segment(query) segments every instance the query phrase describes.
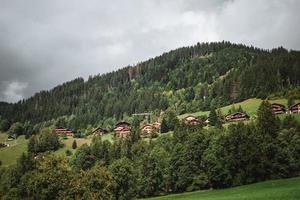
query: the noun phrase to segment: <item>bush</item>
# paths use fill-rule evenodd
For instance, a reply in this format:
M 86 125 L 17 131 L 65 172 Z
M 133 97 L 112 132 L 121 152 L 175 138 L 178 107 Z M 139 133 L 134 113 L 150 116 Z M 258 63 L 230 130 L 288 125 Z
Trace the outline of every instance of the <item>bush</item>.
M 69 149 L 65 151 L 66 156 L 71 156 L 72 154 L 72 153 Z

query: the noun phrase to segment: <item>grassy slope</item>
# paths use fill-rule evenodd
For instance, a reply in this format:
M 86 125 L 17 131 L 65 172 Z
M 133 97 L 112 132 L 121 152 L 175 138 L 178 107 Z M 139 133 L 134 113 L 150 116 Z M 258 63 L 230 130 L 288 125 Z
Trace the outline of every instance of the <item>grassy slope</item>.
M 22 153 L 27 151 L 27 146 L 28 140 L 25 139 L 25 136 L 21 136 L 17 138 L 17 141 L 10 141 L 6 142 L 11 145 L 10 146 L 5 148 L 1 148 L 0 151 L 0 160 L 2 161 L 2 165 L 5 166 L 7 166 L 16 163 L 16 161 Z M 2 142 L 4 143 L 7 137 L 7 135 L 3 133 L 0 133 L 0 142 Z
M 55 155 L 59 155 L 63 156 L 67 154 L 65 154 L 66 150 L 70 150 L 73 153 L 75 153 L 76 150 L 72 149 L 72 144 L 74 140 L 76 140 L 77 146 L 78 147 L 82 146 L 84 144 L 88 144 L 88 146 L 91 142 L 91 139 L 87 138 L 88 139 L 84 138 L 78 138 L 68 137 L 68 139 L 63 139 L 61 140 L 62 142 L 65 146 L 54 152 Z
M 236 109 L 237 108 L 240 106 L 241 106 L 243 110 L 247 112 L 250 116 L 255 116 L 257 112 L 257 110 L 262 101 L 261 99 L 253 98 L 234 104 L 234 105 Z M 284 105 L 287 106 L 287 99 L 278 99 L 276 100 L 269 100 L 270 103 L 279 103 Z M 231 109 L 232 105 L 230 105 L 220 108 L 221 111 L 224 115 L 228 113 L 229 109 Z M 198 111 L 200 112 L 191 113 L 196 116 L 207 115 L 207 116 L 209 115 L 209 111 Z M 189 113 L 181 115 L 178 117 L 182 118 L 188 115 Z
M 162 197 L 152 198 L 150 199 L 157 200 L 199 200 L 197 199 L 206 200 L 296 200 L 300 199 L 300 177 L 295 178 L 285 179 L 264 182 L 248 185 L 228 189 L 218 190 L 211 190 L 191 192 L 166 196 Z

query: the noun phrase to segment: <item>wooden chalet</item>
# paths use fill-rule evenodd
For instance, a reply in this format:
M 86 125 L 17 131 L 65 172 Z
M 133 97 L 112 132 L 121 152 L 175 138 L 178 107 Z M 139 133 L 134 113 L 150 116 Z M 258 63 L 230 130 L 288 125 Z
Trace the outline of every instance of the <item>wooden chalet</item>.
M 284 105 L 276 103 L 274 103 L 270 106 L 272 106 L 272 110 L 274 114 L 281 114 L 286 112 L 286 109 Z
M 300 113 L 300 102 L 298 103 L 297 103 L 293 105 L 289 108 L 290 113 Z
M 71 130 L 66 128 L 58 127 L 60 128 L 55 128 L 54 130 L 56 134 L 60 135 L 64 135 L 72 137 L 74 137 L 74 132 Z
M 143 127 L 142 125 L 140 129 L 141 131 L 141 135 L 142 137 L 146 137 L 151 135 L 160 131 L 161 123 L 157 122 L 150 124 L 151 123 L 144 124 Z
M 189 116 L 186 116 L 183 120 L 184 123 L 188 125 L 196 125 L 200 124 L 200 120 L 196 117 L 192 115 L 187 115 Z
M 96 128 L 92 131 L 93 136 L 94 135 L 98 135 L 96 134 L 101 135 L 108 133 L 108 130 L 104 128 L 100 127 Z
M 131 134 L 131 130 L 130 123 L 126 122 L 120 122 L 116 124 L 114 130 L 114 131 L 116 135 L 117 136 L 121 138 L 127 137 L 127 136 Z
M 152 125 L 158 130 L 156 131 L 160 131 L 161 129 L 161 123 L 159 122 L 154 122 Z
M 234 112 L 236 113 L 229 114 L 225 116 L 225 120 L 228 121 L 239 121 L 246 120 L 250 118 L 246 113 L 240 112 Z

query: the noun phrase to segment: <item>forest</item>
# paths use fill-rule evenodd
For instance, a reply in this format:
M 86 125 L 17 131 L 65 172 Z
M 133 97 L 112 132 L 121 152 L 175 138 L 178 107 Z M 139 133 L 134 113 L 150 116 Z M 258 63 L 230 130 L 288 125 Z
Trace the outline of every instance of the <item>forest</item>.
M 189 126 L 182 123 L 176 118 L 171 119 L 175 127 L 173 135 L 165 133 L 156 139 L 145 141 L 140 138 L 139 129 L 135 130 L 131 136 L 125 139 L 117 139 L 112 142 L 102 140 L 100 136 L 94 138 L 90 145 L 83 145 L 77 149 L 76 153 L 69 158 L 54 155 L 50 152 L 60 147 L 57 135 L 45 128 L 39 135 L 31 137 L 28 146 L 28 152 L 24 153 L 12 167 L 0 168 L 0 197 L 4 199 L 115 199 L 122 200 L 204 189 L 224 188 L 252 183 L 266 180 L 300 176 L 300 125 L 295 119 L 293 115 L 289 115 L 280 121 L 273 113 L 269 102 L 264 100 L 259 108 L 256 122 L 232 124 L 227 128 L 215 126 L 205 130 L 202 125 L 194 126 Z M 72 148 L 77 148 L 75 144 Z
M 300 176 L 300 124 L 297 114 L 274 115 L 270 101 L 273 97 L 285 99 L 289 107 L 300 98 L 300 52 L 279 48 L 268 50 L 223 41 L 214 43 L 199 43 L 193 46 L 180 48 L 166 53 L 133 66 L 128 66 L 113 72 L 91 76 L 86 80 L 78 78 L 58 86 L 48 91 L 42 91 L 27 99 L 14 103 L 0 102 L 0 132 L 6 133 L 11 140 L 23 134 L 28 142 L 27 150 L 20 156 L 15 164 L 8 167 L 0 165 L 0 199 L 111 199 L 120 200 L 142 198 L 197 190 L 225 188 L 269 180 Z M 132 127 L 131 135 L 125 138 L 114 137 L 113 140 L 105 140 L 100 136 L 94 136 L 90 144 L 77 145 L 75 139 L 72 145 L 73 151 L 66 151 L 64 156 L 58 156 L 54 153 L 63 148 L 62 139 L 52 130 L 56 127 L 62 127 L 74 130 L 74 138 L 85 137 L 96 127 L 103 127 L 111 131 L 117 122 L 130 119 Z M 250 98 L 259 98 L 263 100 L 255 116 L 251 116 L 251 120 L 224 125 L 218 108 Z M 132 113 L 152 112 L 152 121 L 161 121 L 161 131 L 157 137 L 141 138 L 140 123 L 143 119 L 132 117 Z M 183 123 L 178 116 L 182 114 L 210 110 L 209 116 L 202 116 L 200 124 L 193 126 Z M 233 108 L 229 112 L 242 111 L 242 107 Z
M 100 126 L 111 127 L 118 121 L 139 112 L 152 112 L 159 118 L 161 111 L 172 110 L 179 114 L 215 108 L 244 100 L 252 97 L 265 98 L 273 94 L 287 98 L 299 99 L 300 69 L 300 51 L 289 51 L 281 47 L 270 50 L 266 50 L 223 41 L 212 43 L 199 43 L 193 46 L 180 48 L 140 63 L 134 66 L 128 66 L 106 74 L 90 76 L 88 80 L 77 78 L 56 87 L 48 91 L 42 91 L 27 99 L 22 100 L 14 104 L 0 102 L 0 114 L 2 119 L 11 124 L 18 122 L 29 125 L 37 132 L 44 126 L 45 122 L 63 126 L 81 132 L 88 128 Z

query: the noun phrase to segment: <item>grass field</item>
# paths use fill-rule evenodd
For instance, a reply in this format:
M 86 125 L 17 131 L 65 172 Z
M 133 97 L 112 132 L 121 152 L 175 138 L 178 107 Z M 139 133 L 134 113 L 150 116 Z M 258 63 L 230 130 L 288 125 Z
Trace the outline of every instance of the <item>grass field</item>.
M 255 116 L 257 113 L 257 111 L 262 101 L 262 99 L 253 98 L 237 103 L 234 104 L 236 110 L 240 105 L 244 111 L 248 113 L 251 117 Z M 209 111 L 198 111 L 200 112 L 191 113 L 187 113 L 179 116 L 179 118 L 183 118 L 188 115 L 191 114 L 195 115 L 196 116 L 209 115 Z M 279 103 L 284 105 L 287 106 L 287 99 L 277 99 L 275 100 L 269 100 L 270 103 Z M 223 115 L 226 115 L 230 109 L 231 109 L 232 105 L 228 105 L 228 106 L 221 107 L 220 109 Z
M 77 138 L 69 137 L 66 139 L 61 139 L 62 142 L 65 146 L 54 152 L 52 152 L 56 155 L 60 155 L 62 156 L 66 155 L 66 150 L 70 150 L 73 153 L 75 153 L 76 150 L 72 149 L 72 144 L 74 140 L 76 140 L 77 146 L 77 148 L 83 145 L 84 144 L 88 144 L 88 146 L 91 142 L 91 138 Z
M 8 145 L 9 143 L 9 147 L 1 148 L 0 151 L 0 159 L 2 163 L 3 166 L 7 166 L 16 163 L 17 160 L 22 153 L 27 151 L 27 146 L 28 140 L 25 139 L 25 136 L 19 136 L 16 141 L 6 141 L 7 135 L 3 133 L 0 133 L 0 142 L 4 144 L 5 140 Z
M 284 179 L 264 182 L 248 185 L 228 189 L 216 190 L 211 190 L 191 192 L 179 194 L 165 196 L 161 197 L 151 198 L 148 200 L 210 200 L 300 200 L 300 177 L 296 178 Z

